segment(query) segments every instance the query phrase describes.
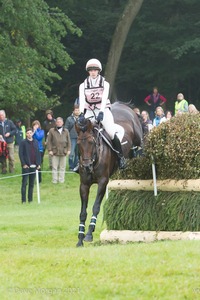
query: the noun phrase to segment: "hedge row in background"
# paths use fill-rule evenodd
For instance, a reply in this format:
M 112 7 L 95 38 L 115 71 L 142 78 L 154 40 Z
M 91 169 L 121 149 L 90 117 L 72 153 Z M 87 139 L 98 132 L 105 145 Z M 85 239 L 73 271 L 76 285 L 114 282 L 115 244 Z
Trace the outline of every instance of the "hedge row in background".
M 166 231 L 200 231 L 200 193 L 196 192 L 178 192 L 174 193 L 170 192 L 160 192 L 156 198 L 152 192 L 140 191 L 135 192 L 133 191 L 110 191 L 108 200 L 104 203 L 104 221 L 106 221 L 108 231 L 109 230 L 133 230 Z
M 158 179 L 193 179 L 200 178 L 200 113 L 194 115 L 190 114 L 183 114 L 173 118 L 169 121 L 162 123 L 158 127 L 153 129 L 146 139 L 144 150 L 144 157 L 130 160 L 128 168 L 123 171 L 114 175 L 114 179 L 148 179 L 152 178 L 151 168 L 152 156 L 154 157 Z

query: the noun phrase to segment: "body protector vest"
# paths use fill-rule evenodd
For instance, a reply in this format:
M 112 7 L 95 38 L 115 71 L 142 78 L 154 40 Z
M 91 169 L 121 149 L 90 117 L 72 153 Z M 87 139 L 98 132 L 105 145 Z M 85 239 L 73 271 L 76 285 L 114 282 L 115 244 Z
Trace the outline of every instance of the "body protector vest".
M 84 85 L 85 83 L 85 101 L 86 99 L 85 109 L 93 109 L 97 108 L 100 109 L 101 105 L 104 88 L 104 83 L 105 79 L 100 74 L 99 79 L 99 81 L 98 86 L 92 87 L 90 86 L 89 77 L 85 80 Z M 109 107 L 110 105 L 110 101 L 108 98 L 106 105 L 106 107 Z

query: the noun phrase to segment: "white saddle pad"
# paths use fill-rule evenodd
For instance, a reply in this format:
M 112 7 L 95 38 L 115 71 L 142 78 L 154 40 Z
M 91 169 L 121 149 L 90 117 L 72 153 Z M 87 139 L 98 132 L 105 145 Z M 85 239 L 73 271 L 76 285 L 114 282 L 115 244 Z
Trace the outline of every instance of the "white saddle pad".
M 115 123 L 115 130 L 118 137 L 120 141 L 121 142 L 124 136 L 125 131 L 124 128 L 120 125 Z

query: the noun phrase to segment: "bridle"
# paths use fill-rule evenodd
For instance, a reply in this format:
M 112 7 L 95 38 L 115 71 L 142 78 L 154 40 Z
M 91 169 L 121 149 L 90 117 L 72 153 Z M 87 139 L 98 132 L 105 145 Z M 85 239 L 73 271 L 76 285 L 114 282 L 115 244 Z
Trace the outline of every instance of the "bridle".
M 87 172 L 92 173 L 98 164 L 98 151 L 99 147 L 98 142 L 98 136 L 96 139 L 93 133 L 87 133 L 87 136 L 86 134 L 82 137 L 78 136 L 77 141 L 78 142 L 83 142 L 89 139 L 91 139 L 92 143 L 92 148 L 91 155 L 90 157 L 86 156 L 84 156 L 84 153 L 81 153 L 80 159 L 80 163 L 81 167 L 85 168 Z

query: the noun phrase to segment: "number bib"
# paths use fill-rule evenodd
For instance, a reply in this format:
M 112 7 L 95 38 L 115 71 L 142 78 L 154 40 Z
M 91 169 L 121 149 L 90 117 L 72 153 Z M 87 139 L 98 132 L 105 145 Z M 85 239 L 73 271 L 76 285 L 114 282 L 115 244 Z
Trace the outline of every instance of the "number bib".
M 97 104 L 102 102 L 102 97 L 104 89 L 103 87 L 96 87 L 94 88 L 85 88 L 85 94 L 86 100 L 90 105 L 93 104 Z

